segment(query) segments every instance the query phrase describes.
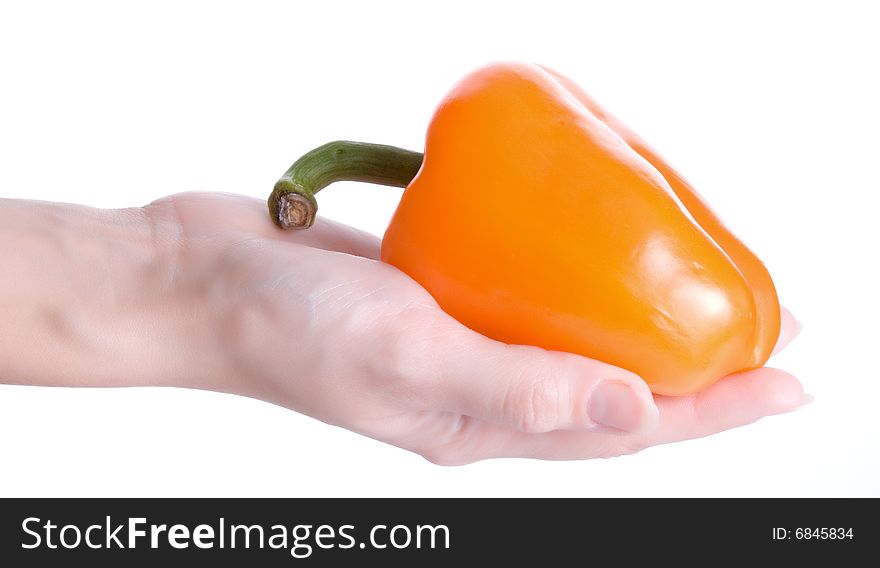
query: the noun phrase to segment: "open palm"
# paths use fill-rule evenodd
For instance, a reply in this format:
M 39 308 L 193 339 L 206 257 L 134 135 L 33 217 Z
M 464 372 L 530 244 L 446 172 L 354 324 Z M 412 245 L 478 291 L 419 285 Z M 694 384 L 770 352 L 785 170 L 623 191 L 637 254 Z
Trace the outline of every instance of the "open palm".
M 527 457 L 545 459 L 583 459 L 627 454 L 655 445 L 701 437 L 796 408 L 809 401 L 796 378 L 780 370 L 764 368 L 729 376 L 699 394 L 683 397 L 653 396 L 642 379 L 625 370 L 572 354 L 501 343 L 471 331 L 443 312 L 425 290 L 398 269 L 378 261 L 380 242 L 376 237 L 321 217 L 309 231 L 287 232 L 278 229 L 269 221 L 264 201 L 240 196 L 211 193 L 191 193 L 167 197 L 146 207 L 151 217 L 178 228 L 177 244 L 190 255 L 208 259 L 218 308 L 225 311 L 224 323 L 218 331 L 227 346 L 229 375 L 210 387 L 271 401 L 325 421 L 413 451 L 441 464 L 461 464 L 494 457 Z M 778 350 L 797 334 L 797 323 L 785 310 Z

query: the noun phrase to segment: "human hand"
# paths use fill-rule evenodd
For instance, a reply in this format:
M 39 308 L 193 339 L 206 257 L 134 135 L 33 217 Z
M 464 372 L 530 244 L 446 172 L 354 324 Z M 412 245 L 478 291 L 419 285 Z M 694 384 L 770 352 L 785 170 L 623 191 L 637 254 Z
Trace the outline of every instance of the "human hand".
M 584 459 L 629 454 L 654 445 L 702 437 L 796 408 L 810 402 L 796 378 L 780 370 L 763 368 L 727 377 L 701 393 L 683 397 L 653 396 L 641 378 L 623 369 L 572 354 L 496 342 L 466 328 L 442 311 L 425 290 L 398 269 L 378 261 L 380 240 L 355 229 L 320 217 L 309 231 L 287 232 L 276 228 L 267 217 L 264 201 L 226 194 L 189 193 L 164 198 L 144 208 L 156 231 L 158 246 L 176 260 L 175 273 L 202 271 L 204 295 L 220 318 L 213 327 L 223 364 L 214 376 L 185 379 L 182 386 L 213 389 L 260 398 L 420 454 L 438 464 L 462 464 L 493 457 L 527 457 L 545 459 Z M 797 334 L 797 323 L 786 311 L 777 350 Z

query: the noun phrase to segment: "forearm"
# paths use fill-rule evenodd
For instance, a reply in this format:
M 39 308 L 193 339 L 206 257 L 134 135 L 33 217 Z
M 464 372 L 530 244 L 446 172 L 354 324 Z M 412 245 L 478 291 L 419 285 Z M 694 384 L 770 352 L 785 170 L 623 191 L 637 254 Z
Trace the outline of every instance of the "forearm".
M 211 329 L 210 314 L 199 297 L 198 271 L 180 271 L 180 256 L 188 254 L 181 246 L 173 219 L 148 215 L 145 209 L 100 210 L 75 205 L 0 199 L 0 383 L 63 386 L 116 386 L 163 385 L 206 386 L 200 383 L 212 372 L 210 351 L 216 349 L 213 336 L 203 330 Z

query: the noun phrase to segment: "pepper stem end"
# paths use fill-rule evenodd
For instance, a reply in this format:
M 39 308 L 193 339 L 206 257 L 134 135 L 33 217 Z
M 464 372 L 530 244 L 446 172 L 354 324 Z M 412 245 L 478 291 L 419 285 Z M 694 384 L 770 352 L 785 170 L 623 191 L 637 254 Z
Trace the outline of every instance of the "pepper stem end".
M 423 154 L 391 146 L 347 141 L 335 141 L 323 145 L 305 154 L 292 165 L 276 184 L 268 200 L 268 206 L 271 220 L 282 229 L 307 229 L 314 224 L 318 207 L 315 194 L 336 181 L 358 181 L 405 188 L 414 179 L 422 164 Z
M 317 213 L 317 202 L 315 197 L 302 188 L 297 186 L 289 180 L 283 178 L 276 185 L 269 203 L 270 212 L 275 223 L 283 229 L 307 229 L 314 225 Z

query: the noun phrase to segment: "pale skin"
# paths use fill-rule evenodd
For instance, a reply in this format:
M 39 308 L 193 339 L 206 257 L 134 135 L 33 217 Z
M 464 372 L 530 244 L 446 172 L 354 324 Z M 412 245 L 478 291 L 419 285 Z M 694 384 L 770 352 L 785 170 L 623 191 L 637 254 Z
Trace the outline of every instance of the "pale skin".
M 702 437 L 798 408 L 810 401 L 797 379 L 785 372 L 767 367 L 726 377 L 700 394 L 676 398 L 653 396 L 641 378 L 625 370 L 576 355 L 496 342 L 472 331 L 444 313 L 425 290 L 400 271 L 378 261 L 380 241 L 374 236 L 323 218 L 307 231 L 282 231 L 269 222 L 264 201 L 230 194 L 190 193 L 170 196 L 138 209 L 101 210 L 76 205 L 0 199 L 0 382 L 11 384 L 96 387 L 167 386 L 205 389 L 258 398 L 412 451 L 438 464 L 455 465 L 491 458 L 585 459 L 629 454 L 656 445 Z M 796 335 L 798 326 L 792 315 L 785 311 L 778 351 Z

